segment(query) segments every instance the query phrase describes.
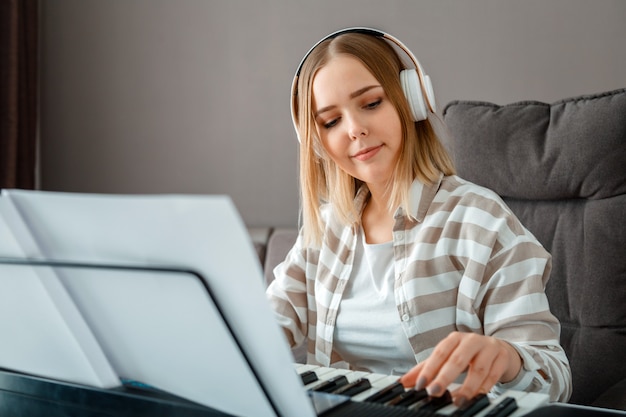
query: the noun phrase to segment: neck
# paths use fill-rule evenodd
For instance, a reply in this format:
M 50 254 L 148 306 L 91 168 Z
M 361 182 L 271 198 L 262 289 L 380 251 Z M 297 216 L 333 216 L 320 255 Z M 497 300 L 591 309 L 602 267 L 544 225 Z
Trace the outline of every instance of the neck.
M 392 234 L 394 222 L 393 213 L 389 208 L 389 203 L 388 199 L 376 198 L 376 194 L 372 193 L 368 202 L 363 211 L 361 218 L 361 222 L 367 243 L 383 243 L 392 240 Z
M 367 186 L 370 193 L 369 201 L 368 206 L 372 205 L 378 211 L 387 211 L 390 203 L 390 189 L 391 187 L 386 184 L 382 185 L 367 183 Z

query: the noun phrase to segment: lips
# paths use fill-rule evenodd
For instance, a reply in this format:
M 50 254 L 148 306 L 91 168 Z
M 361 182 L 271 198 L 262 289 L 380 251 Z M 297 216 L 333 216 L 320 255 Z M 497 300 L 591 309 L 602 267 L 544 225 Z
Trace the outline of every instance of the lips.
M 369 147 L 362 150 L 361 150 L 352 156 L 353 158 L 358 160 L 361 161 L 365 161 L 375 156 L 382 147 L 384 145 L 378 145 L 380 146 Z

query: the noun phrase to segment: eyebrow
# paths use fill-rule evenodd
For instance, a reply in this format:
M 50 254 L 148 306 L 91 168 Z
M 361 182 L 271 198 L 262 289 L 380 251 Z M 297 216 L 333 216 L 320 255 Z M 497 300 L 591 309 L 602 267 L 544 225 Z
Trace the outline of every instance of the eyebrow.
M 375 88 L 382 88 L 382 86 L 378 85 L 370 85 L 359 89 L 353 92 L 349 95 L 350 99 L 353 99 L 362 95 L 368 91 Z M 316 117 L 320 115 L 320 114 L 325 112 L 331 110 L 336 107 L 335 105 L 332 105 L 321 108 L 314 113 L 315 118 Z

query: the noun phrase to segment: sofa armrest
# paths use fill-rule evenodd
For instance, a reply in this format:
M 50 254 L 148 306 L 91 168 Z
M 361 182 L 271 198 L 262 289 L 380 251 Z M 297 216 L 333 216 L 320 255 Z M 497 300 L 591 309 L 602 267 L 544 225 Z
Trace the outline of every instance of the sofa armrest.
M 259 260 L 262 267 L 264 266 L 267 248 L 267 244 L 269 237 L 272 233 L 273 229 L 269 227 L 248 227 L 248 233 L 253 244 L 254 248 Z

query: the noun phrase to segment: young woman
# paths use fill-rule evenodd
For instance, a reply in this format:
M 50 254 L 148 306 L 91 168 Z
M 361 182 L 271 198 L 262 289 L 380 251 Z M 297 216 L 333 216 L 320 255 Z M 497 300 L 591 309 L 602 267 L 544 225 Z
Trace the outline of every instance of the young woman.
M 292 112 L 300 144 L 300 173 L 303 223 L 296 244 L 274 272 L 276 278 L 266 291 L 291 346 L 307 343 L 308 363 L 399 375 L 405 387 L 426 388 L 431 395 L 440 396 L 450 384 L 464 375 L 464 383 L 452 393 L 457 406 L 481 392 L 503 393 L 507 388 L 549 393 L 551 400 L 567 401 L 572 390 L 568 359 L 559 343 L 560 323 L 550 312 L 544 290 L 551 267 L 551 257 L 494 193 L 455 176 L 454 169 L 427 116 L 435 110 L 430 82 L 411 53 L 397 39 L 372 29 L 356 28 L 333 33 L 314 46 L 304 58 L 294 80 Z M 405 69 L 398 47 L 410 57 L 414 68 Z

